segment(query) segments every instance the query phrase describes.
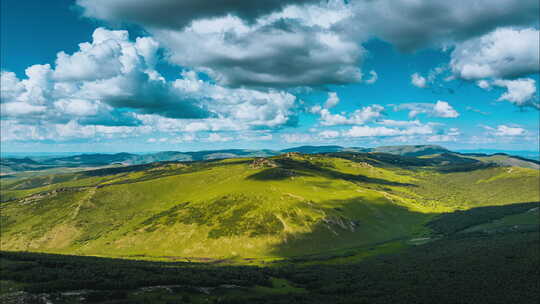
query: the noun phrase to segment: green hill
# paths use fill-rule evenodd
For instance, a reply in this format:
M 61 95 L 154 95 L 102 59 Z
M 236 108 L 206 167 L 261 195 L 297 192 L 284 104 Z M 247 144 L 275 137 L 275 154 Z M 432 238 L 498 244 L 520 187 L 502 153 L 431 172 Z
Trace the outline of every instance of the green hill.
M 540 161 L 499 153 L 490 155 L 475 153 L 464 154 L 450 151 L 443 147 L 434 145 L 398 145 L 396 146 L 384 146 L 372 148 L 329 146 L 302 146 L 279 150 L 272 150 L 264 149 L 260 150 L 240 149 L 214 150 L 188 152 L 166 151 L 139 154 L 125 153 L 106 154 L 102 153 L 78 154 L 59 156 L 61 155 L 34 155 L 30 157 L 27 154 L 25 158 L 7 157 L 0 157 L 0 178 L 23 178 L 34 176 L 54 174 L 64 171 L 84 170 L 115 166 L 135 165 L 169 161 L 197 161 L 232 158 L 261 157 L 269 157 L 291 152 L 306 154 L 341 152 L 384 153 L 396 155 L 417 157 L 422 156 L 429 156 L 437 154 L 444 155 L 452 154 L 470 158 L 479 157 L 485 161 L 496 163 L 503 166 L 510 166 L 527 167 L 536 169 L 540 168 Z
M 478 207 L 540 201 L 539 173 L 537 169 L 504 165 L 481 157 L 447 153 L 418 157 L 378 153 L 339 152 L 307 155 L 290 152 L 283 155 L 264 158 L 245 158 L 192 162 L 161 162 L 2 181 L 1 226 L 2 233 L 1 250 L 17 250 L 41 252 L 171 260 L 213 261 L 227 259 L 264 262 L 276 259 L 345 252 L 358 248 L 368 248 L 428 236 L 433 230 L 425 225 L 441 213 Z

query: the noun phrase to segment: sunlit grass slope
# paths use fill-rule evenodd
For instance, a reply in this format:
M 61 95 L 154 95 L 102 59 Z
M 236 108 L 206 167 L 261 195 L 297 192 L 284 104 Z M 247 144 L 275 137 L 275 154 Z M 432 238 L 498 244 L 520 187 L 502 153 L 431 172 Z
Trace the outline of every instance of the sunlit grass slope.
M 519 167 L 503 167 L 471 158 L 443 155 L 426 158 L 405 157 L 379 153 L 331 153 L 316 155 L 287 154 L 263 159 L 251 158 L 201 162 L 169 162 L 36 177 L 2 184 L 1 223 L 2 234 L 1 243 L 2 250 L 20 250 L 139 258 L 199 260 L 233 258 L 240 259 L 261 258 L 268 259 L 298 256 L 378 244 L 423 235 L 430 231 L 424 225 L 438 213 L 475 207 L 539 201 L 539 170 Z

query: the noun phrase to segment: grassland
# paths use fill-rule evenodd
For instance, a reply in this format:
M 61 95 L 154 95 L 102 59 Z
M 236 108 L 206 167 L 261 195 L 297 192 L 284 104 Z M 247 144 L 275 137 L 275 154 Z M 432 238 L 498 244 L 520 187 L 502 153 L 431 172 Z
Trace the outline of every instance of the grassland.
M 380 153 L 347 153 L 342 152 L 311 155 L 293 153 L 267 158 L 243 158 L 198 162 L 166 162 L 33 177 L 2 183 L 1 221 L 2 237 L 0 244 L 3 250 L 26 251 L 174 261 L 226 261 L 231 263 L 262 264 L 285 258 L 298 258 L 311 255 L 346 255 L 358 248 L 378 248 L 382 245 L 428 236 L 432 231 L 424 225 L 440 213 L 477 207 L 540 201 L 539 171 L 531 168 L 501 166 L 471 158 L 449 155 L 435 155 L 431 157 L 406 157 Z
M 537 303 L 540 298 L 539 232 L 540 176 L 533 164 L 472 156 L 449 154 L 410 157 L 379 153 L 340 152 L 310 155 L 293 153 L 265 158 L 243 158 L 197 162 L 166 162 L 44 175 L 2 181 L 0 211 L 1 244 L 0 261 L 0 302 L 5 303 L 308 303 L 524 303 Z

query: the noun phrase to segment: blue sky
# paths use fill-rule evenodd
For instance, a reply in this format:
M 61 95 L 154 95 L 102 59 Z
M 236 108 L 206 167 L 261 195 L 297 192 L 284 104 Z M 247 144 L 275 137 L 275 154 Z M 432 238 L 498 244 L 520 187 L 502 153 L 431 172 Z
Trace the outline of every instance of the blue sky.
M 171 0 L 23 1 L 7 0 L 1 2 L 1 141 L 2 152 L 99 152 L 220 149 L 225 148 L 281 148 L 305 144 L 316 145 L 330 144 L 367 147 L 400 144 L 437 144 L 456 149 L 538 150 L 539 107 L 538 80 L 539 66 L 538 1 L 485 0 L 412 2 L 408 1 L 275 0 L 259 7 L 234 3 L 213 6 L 209 0 Z

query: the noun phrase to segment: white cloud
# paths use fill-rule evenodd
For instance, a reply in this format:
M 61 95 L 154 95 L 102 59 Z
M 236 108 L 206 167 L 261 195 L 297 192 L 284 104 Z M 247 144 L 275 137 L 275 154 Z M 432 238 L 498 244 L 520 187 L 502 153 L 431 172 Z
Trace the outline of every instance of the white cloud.
M 491 130 L 493 135 L 498 136 L 521 136 L 527 134 L 526 130 L 520 127 L 513 127 L 505 125 L 498 125 L 496 129 L 488 128 L 488 130 Z
M 408 121 L 403 121 L 391 120 L 387 119 L 385 120 L 381 120 L 377 121 L 377 124 L 386 125 L 384 126 L 399 127 L 416 126 L 420 126 L 421 124 L 422 123 L 418 120 Z
M 370 76 L 370 78 L 365 80 L 365 83 L 370 84 L 371 84 L 375 83 L 378 79 L 378 74 L 374 71 L 373 70 L 369 72 Z
M 321 125 L 326 126 L 349 125 L 360 125 L 373 120 L 382 116 L 383 107 L 379 105 L 373 105 L 364 107 L 353 112 L 348 117 L 344 115 L 340 114 L 334 114 L 330 113 L 327 109 L 322 109 L 320 113 L 321 117 L 320 121 Z
M 21 80 L 12 72 L 2 71 L 1 85 L 2 120 L 9 119 L 28 131 L 54 134 L 58 128 L 63 130 L 55 140 L 63 140 L 62 135 L 66 138 L 73 138 L 73 134 L 85 135 L 88 131 L 78 133 L 70 131 L 76 127 L 92 126 L 123 126 L 135 128 L 143 124 L 157 130 L 165 129 L 181 132 L 263 129 L 295 124 L 295 109 L 296 97 L 289 93 L 273 89 L 265 90 L 227 88 L 201 80 L 195 71 L 185 71 L 180 78 L 167 82 L 155 69 L 158 47 L 157 42 L 149 37 L 137 38 L 134 42 L 129 40 L 127 31 L 113 31 L 99 28 L 94 31 L 92 42 L 80 43 L 80 50 L 71 55 L 60 52 L 55 66 L 45 65 L 33 65 L 26 70 L 26 78 Z M 64 131 L 59 125 L 71 123 Z M 25 127 L 38 123 L 37 127 Z M 28 139 L 41 137 L 33 137 L 29 135 Z M 22 140 L 20 135 L 17 140 Z
M 454 74 L 461 78 L 469 80 L 475 80 L 485 78 L 507 78 L 523 76 L 533 73 L 537 73 L 540 69 L 540 31 L 532 28 L 521 29 L 507 28 L 499 28 L 494 31 L 478 38 L 473 38 L 457 45 L 451 54 L 450 66 Z
M 204 20 L 208 25 L 201 26 L 199 21 L 183 31 L 159 30 L 151 30 L 155 38 L 167 47 L 170 61 L 181 66 L 193 68 L 208 74 L 218 83 L 225 86 L 279 87 L 314 86 L 332 83 L 341 84 L 361 81 L 362 74 L 358 66 L 364 51 L 358 44 L 337 33 L 315 26 L 307 26 L 298 20 L 280 19 L 272 23 L 267 20 L 262 20 L 255 24 L 248 25 L 236 17 L 227 17 L 223 19 Z
M 487 52 L 478 55 L 482 63 L 491 64 L 483 60 L 496 52 L 485 44 L 496 40 L 496 49 L 510 40 L 513 36 L 495 29 L 503 27 L 529 26 L 537 23 L 538 0 L 462 0 L 454 1 L 440 0 L 422 1 L 400 0 L 359 1 L 281 0 L 257 2 L 249 1 L 232 1 L 188 0 L 184 1 L 164 0 L 147 1 L 137 0 L 78 0 L 77 4 L 82 7 L 85 16 L 104 20 L 114 24 L 134 23 L 144 28 L 167 48 L 170 61 L 184 67 L 206 72 L 220 85 L 233 86 L 278 87 L 312 86 L 358 82 L 363 78 L 359 68 L 364 52 L 360 45 L 374 37 L 389 42 L 401 50 L 410 51 L 427 47 L 448 48 L 458 45 L 454 52 L 456 56 L 473 47 L 475 39 L 481 41 L 480 47 Z M 521 56 L 521 45 L 532 45 L 531 53 L 538 47 L 537 36 L 532 39 L 524 39 L 508 48 L 508 54 Z M 377 74 L 371 71 L 371 77 L 364 82 L 370 84 L 377 80 Z M 531 34 L 523 30 L 518 38 Z M 480 39 L 482 35 L 492 38 Z M 517 64 L 515 69 L 520 69 L 521 64 Z M 419 78 L 418 84 L 424 86 Z M 495 54 L 497 58 L 506 58 Z
M 324 126 L 346 125 L 363 124 L 371 121 L 384 115 L 383 114 L 384 107 L 379 105 L 374 105 L 366 106 L 353 112 L 348 116 L 340 114 L 332 114 L 328 109 L 322 109 L 320 112 L 320 124 Z
M 413 135 L 423 135 L 435 133 L 431 125 L 427 124 L 428 125 L 412 126 L 408 126 L 410 127 L 400 129 L 396 128 L 381 127 L 361 126 L 354 126 L 349 130 L 343 133 L 345 136 L 354 137 L 367 137 L 390 136 Z
M 451 118 L 455 118 L 459 116 L 459 113 L 450 105 L 447 102 L 443 101 L 437 101 L 434 107 L 433 106 L 433 111 L 432 115 L 436 117 Z
M 536 83 L 534 79 L 528 78 L 523 79 L 507 80 L 496 79 L 491 83 L 495 86 L 502 87 L 508 90 L 498 98 L 499 102 L 505 100 L 519 106 L 531 106 L 540 109 L 538 102 L 533 102 L 536 92 Z
M 450 80 L 456 77 L 476 81 L 481 88 L 503 87 L 508 91 L 499 98 L 521 106 L 535 106 L 536 83 L 531 79 L 517 78 L 538 71 L 538 30 L 529 26 L 537 26 L 538 0 L 444 0 L 422 1 L 399 0 L 358 1 L 280 0 L 254 4 L 249 1 L 228 1 L 201 6 L 201 1 L 79 0 L 85 15 L 111 22 L 115 25 L 130 23 L 139 25 L 152 36 L 130 40 L 127 31 L 113 31 L 97 28 L 90 42 L 80 43 L 78 51 L 70 54 L 59 52 L 53 66 L 47 64 L 30 66 L 20 80 L 13 72 L 1 71 L 2 126 L 6 126 L 12 133 L 8 138 L 17 139 L 61 140 L 68 138 L 95 136 L 98 129 L 105 134 L 142 134 L 156 129 L 168 132 L 239 131 L 287 127 L 297 124 L 296 106 L 300 101 L 290 92 L 279 88 L 311 86 L 315 88 L 329 84 L 374 83 L 379 76 L 373 70 L 365 77 L 360 68 L 364 58 L 369 58 L 361 44 L 374 37 L 388 42 L 402 50 L 410 51 L 428 47 L 443 47 L 451 51 L 450 70 L 439 67 L 424 75 L 412 74 L 411 82 L 418 87 L 431 87 L 433 79 L 445 71 L 451 71 Z M 320 125 L 362 125 L 383 117 L 382 107 L 377 105 L 362 108 L 350 113 L 330 113 L 340 100 L 336 93 L 330 93 L 325 106 L 315 106 L 309 111 L 320 115 Z M 406 104 L 412 118 L 422 113 L 435 117 L 455 118 L 460 114 L 444 100 L 433 103 Z M 405 122 L 386 120 L 379 126 L 356 131 L 402 134 L 425 126 L 417 121 Z M 177 79 L 168 82 L 156 69 L 157 62 L 164 59 L 188 69 Z M 210 76 L 210 82 L 200 78 L 200 72 Z M 433 133 L 432 139 L 443 139 L 443 134 Z M 324 136 L 335 136 L 337 131 L 327 131 Z
M 195 134 L 191 133 L 186 133 L 178 136 L 169 140 L 170 143 L 183 143 L 192 142 L 198 139 L 198 138 Z
M 353 126 L 350 130 L 344 133 L 346 136 L 353 137 L 360 137 L 383 136 L 393 136 L 400 135 L 400 134 L 399 130 L 385 127 L 381 127 L 359 126 Z
M 7 71 L 2 71 L 1 85 L 2 86 L 0 98 L 2 103 L 17 101 L 35 105 L 44 105 L 50 96 L 51 84 L 50 80 L 51 76 L 51 68 L 49 64 L 41 65 L 36 65 L 29 66 L 25 71 L 27 78 L 22 80 L 19 80 L 14 73 Z
M 455 136 L 445 135 L 434 135 L 432 136 L 428 136 L 426 139 L 427 142 L 453 142 L 457 141 L 457 138 Z
M 238 135 L 237 138 L 241 140 L 250 141 L 269 141 L 274 139 L 273 135 L 269 133 L 264 133 L 265 131 L 262 133 L 257 131 L 246 131 L 248 132 L 243 132 Z
M 23 102 L 12 102 L 8 103 L 4 103 L 0 104 L 2 116 L 8 117 L 13 116 L 21 116 L 33 114 L 39 114 L 45 112 L 46 108 L 45 106 L 35 105 L 29 103 Z
M 429 136 L 426 139 L 427 142 L 454 142 L 458 141 L 458 136 L 462 135 L 461 134 L 458 128 L 450 128 L 446 133 Z
M 419 74 L 420 73 L 415 73 L 411 75 L 411 84 L 417 87 L 422 88 L 426 88 L 427 86 L 427 79 Z
M 57 54 L 56 65 L 54 73 L 55 79 L 59 80 L 76 81 L 104 79 L 111 78 L 126 71 L 130 66 L 123 66 L 123 62 L 127 64 L 136 57 L 128 58 L 131 54 L 126 52 L 125 47 L 130 47 L 126 31 L 109 31 L 102 28 L 99 28 L 94 31 L 92 43 L 83 43 L 79 44 L 80 50 L 71 55 L 69 55 L 62 51 Z M 118 59 L 123 56 L 122 60 Z
M 334 92 L 329 92 L 328 95 L 328 97 L 324 105 L 325 108 L 328 109 L 335 107 L 339 102 L 340 100 L 336 93 Z
M 309 112 L 313 114 L 320 114 L 320 113 L 323 108 L 319 105 L 315 105 L 308 109 L 308 113 Z
M 194 73 L 184 73 L 184 78 L 176 80 L 173 84 L 173 87 L 178 90 L 179 94 L 193 98 L 202 102 L 207 110 L 212 113 L 216 113 L 218 117 L 233 119 L 239 124 L 246 125 L 242 128 L 259 127 L 276 127 L 290 123 L 296 101 L 296 97 L 289 93 L 275 90 L 261 91 L 243 88 L 235 89 L 227 88 L 201 81 Z
M 317 105 L 310 107 L 307 111 L 313 114 L 321 114 L 322 109 L 330 109 L 336 106 L 340 101 L 340 100 L 336 92 L 329 92 L 326 100 L 323 106 L 319 105 Z
M 5 102 L 9 102 L 16 101 L 16 98 L 23 92 L 25 88 L 21 82 L 17 77 L 15 73 L 7 71 L 1 71 L 0 76 L 0 102 L 4 103 Z
M 479 87 L 485 90 L 489 90 L 491 87 L 490 83 L 486 80 L 478 80 L 476 83 L 478 87 Z
M 265 1 L 265 3 L 248 4 L 244 1 L 226 1 L 228 5 L 211 2 L 207 7 L 201 6 L 200 1 L 182 1 L 158 0 L 151 3 L 121 0 L 105 1 L 100 5 L 93 1 L 82 0 L 77 3 L 85 9 L 85 15 L 114 22 L 120 20 L 134 22 L 142 26 L 167 49 L 167 58 L 173 63 L 207 73 L 220 85 L 236 87 L 244 86 L 263 87 L 285 87 L 323 85 L 330 83 L 341 84 L 361 81 L 362 77 L 359 64 L 364 51 L 358 42 L 334 29 L 334 25 L 351 14 L 349 7 L 340 1 L 330 1 L 323 3 L 318 0 L 284 1 Z M 243 11 L 248 6 L 258 17 L 254 19 L 246 19 L 246 15 L 236 14 Z M 268 6 L 273 8 L 267 10 L 267 14 L 262 14 Z M 305 7 L 304 3 L 315 3 Z M 223 7 L 224 11 L 220 11 L 217 7 Z M 232 14 L 227 14 L 225 10 L 230 10 Z
M 527 135 L 528 132 L 524 129 L 518 126 L 510 126 L 506 125 L 502 124 L 504 125 L 499 125 L 495 128 L 493 127 L 482 125 L 480 126 L 483 128 L 487 131 L 486 134 L 489 135 L 497 137 L 511 137 L 522 136 Z
M 87 100 L 81 99 L 60 99 L 54 102 L 54 107 L 61 112 L 69 115 L 80 116 L 88 116 L 97 115 L 99 107 L 99 102 L 93 103 Z
M 390 144 L 398 142 L 405 142 L 410 144 L 415 142 L 420 144 L 427 142 L 455 142 L 461 140 L 461 133 L 458 128 L 443 129 L 441 124 L 433 123 L 422 123 L 417 120 L 411 121 L 403 121 L 383 120 L 375 122 L 375 125 L 368 125 L 354 126 L 349 129 L 333 130 L 325 130 L 319 131 L 316 129 L 310 129 L 308 133 L 293 133 L 283 134 L 282 138 L 285 142 L 292 143 L 314 143 L 331 142 L 338 138 L 342 140 L 351 140 L 351 138 L 366 138 L 373 144 L 379 144 L 383 143 Z
M 450 118 L 455 118 L 459 116 L 459 114 L 448 102 L 440 100 L 433 104 L 431 103 L 406 103 L 397 105 L 393 108 L 397 111 L 402 110 L 409 110 L 409 117 L 413 118 L 421 114 L 426 114 L 433 117 Z
M 231 137 L 226 136 L 216 133 L 210 133 L 207 138 L 207 141 L 212 142 L 221 142 L 230 141 L 234 139 Z
M 59 142 L 64 141 L 85 139 L 98 140 L 105 138 L 135 136 L 149 133 L 151 128 L 144 126 L 128 127 L 130 126 L 115 126 L 93 125 L 80 125 L 76 120 L 71 120 L 66 123 L 44 122 L 37 124 L 32 124 L 22 123 L 16 120 L 3 120 L 0 120 L 1 141 L 52 141 Z
M 336 138 L 340 136 L 340 132 L 333 130 L 326 130 L 318 133 L 318 135 L 322 138 L 328 139 L 331 138 Z
M 169 141 L 169 139 L 164 137 L 160 138 L 150 138 L 146 141 L 149 143 L 163 143 Z
M 290 143 L 301 143 L 312 142 L 315 140 L 312 136 L 311 134 L 301 133 L 286 133 L 281 135 L 281 137 L 285 142 Z

